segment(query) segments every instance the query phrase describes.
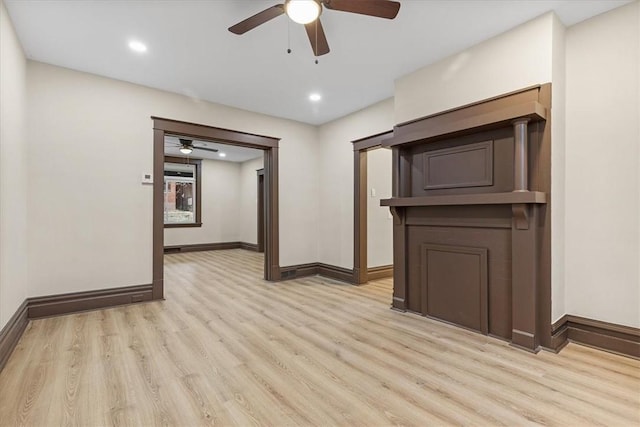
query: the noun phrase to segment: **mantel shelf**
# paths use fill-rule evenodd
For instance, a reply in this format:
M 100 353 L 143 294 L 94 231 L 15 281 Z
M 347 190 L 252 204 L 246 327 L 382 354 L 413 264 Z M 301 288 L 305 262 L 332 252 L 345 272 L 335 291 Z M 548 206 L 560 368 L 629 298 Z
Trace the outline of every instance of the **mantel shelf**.
M 515 192 L 474 194 L 433 196 L 411 197 L 407 197 L 384 199 L 380 201 L 381 206 L 402 207 L 436 206 L 459 205 L 481 205 L 504 204 L 547 204 L 546 192 L 530 191 L 528 192 Z

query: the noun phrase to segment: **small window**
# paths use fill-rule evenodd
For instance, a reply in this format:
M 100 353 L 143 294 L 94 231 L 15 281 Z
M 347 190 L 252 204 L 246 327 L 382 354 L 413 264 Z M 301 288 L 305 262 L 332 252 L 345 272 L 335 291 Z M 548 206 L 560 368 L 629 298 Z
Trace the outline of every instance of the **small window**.
M 182 159 L 178 159 L 177 162 L 164 162 L 164 221 L 165 227 L 197 227 L 201 226 L 200 219 L 200 161 Z

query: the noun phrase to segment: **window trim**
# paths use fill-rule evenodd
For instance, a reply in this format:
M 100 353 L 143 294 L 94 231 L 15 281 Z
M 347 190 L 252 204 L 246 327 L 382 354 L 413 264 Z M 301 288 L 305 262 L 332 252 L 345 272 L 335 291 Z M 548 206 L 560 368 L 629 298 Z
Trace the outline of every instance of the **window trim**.
M 164 167 L 164 163 L 169 163 L 188 164 L 195 165 L 196 198 L 195 215 L 195 223 L 167 223 L 163 223 L 164 228 L 189 228 L 200 227 L 202 226 L 201 217 L 201 212 L 202 200 L 201 196 L 202 192 L 201 190 L 202 160 L 200 159 L 185 158 L 184 157 L 164 156 L 163 169 Z M 163 174 L 163 183 L 164 181 L 164 172 Z

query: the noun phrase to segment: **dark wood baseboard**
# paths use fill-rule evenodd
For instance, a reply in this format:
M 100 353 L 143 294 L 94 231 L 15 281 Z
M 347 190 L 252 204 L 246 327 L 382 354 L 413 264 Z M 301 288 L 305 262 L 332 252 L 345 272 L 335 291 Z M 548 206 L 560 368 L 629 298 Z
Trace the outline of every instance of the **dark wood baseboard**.
M 316 275 L 318 274 L 318 263 L 310 263 L 306 264 L 301 264 L 282 267 L 280 269 L 281 280 L 287 280 L 304 277 Z
M 240 248 L 243 249 L 252 251 L 259 252 L 257 244 L 248 243 L 246 242 L 240 242 Z
M 569 342 L 574 342 L 618 354 L 640 359 L 640 329 L 571 315 L 565 315 L 552 325 L 552 337 L 553 351 L 558 351 Z
M 143 285 L 79 292 L 32 298 L 28 298 L 28 318 L 32 319 L 67 314 L 84 311 L 99 309 L 152 300 L 152 284 Z
M 319 275 L 352 284 L 354 283 L 354 275 L 353 270 L 321 263 L 310 263 L 306 264 L 302 264 L 282 267 L 280 268 L 281 276 L 281 280 L 287 280 L 315 275 Z
M 1 371 L 12 353 L 28 324 L 28 302 L 26 299 L 19 307 L 15 313 L 0 332 L 0 371 Z
M 388 265 L 386 266 L 381 266 L 368 268 L 367 273 L 367 281 L 382 279 L 387 278 L 393 278 L 393 265 Z
M 318 274 L 322 276 L 353 284 L 354 273 L 353 269 L 349 269 L 321 263 L 318 263 Z
M 242 242 L 236 241 L 238 242 L 222 242 L 214 243 L 194 244 L 180 245 L 164 246 L 164 254 L 187 252 L 207 251 L 216 250 L 241 249 L 249 250 L 258 252 L 258 248 L 257 244 Z

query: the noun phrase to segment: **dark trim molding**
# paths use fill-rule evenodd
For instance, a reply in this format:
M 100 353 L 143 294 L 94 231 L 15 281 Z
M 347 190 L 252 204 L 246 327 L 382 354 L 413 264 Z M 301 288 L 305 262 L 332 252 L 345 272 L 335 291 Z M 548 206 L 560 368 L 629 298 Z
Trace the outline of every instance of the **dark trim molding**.
M 354 153 L 354 263 L 352 283 L 359 284 L 364 284 L 369 280 L 367 268 L 367 184 L 368 180 L 367 171 L 367 152 L 372 150 L 381 148 L 384 142 L 393 137 L 393 131 L 388 131 L 352 141 Z
M 367 272 L 367 276 L 368 280 L 375 280 L 393 277 L 393 265 L 388 265 L 386 266 L 381 266 L 368 268 Z
M 164 141 L 165 135 L 180 135 L 232 145 L 255 148 L 264 150 L 265 200 L 265 261 L 264 276 L 267 281 L 280 281 L 279 250 L 279 227 L 278 154 L 279 138 L 264 136 L 243 132 L 152 116 L 154 133 L 153 142 L 153 172 L 156 177 L 163 176 L 164 162 Z M 163 280 L 164 228 L 163 211 L 164 213 L 163 183 L 157 178 L 153 186 L 153 299 L 162 299 L 164 294 Z
M 194 223 L 166 223 L 164 224 L 164 228 L 197 228 L 202 226 L 202 222 L 196 222 Z
M 28 318 L 32 319 L 74 313 L 84 311 L 106 308 L 152 300 L 152 284 L 132 286 L 80 292 L 76 292 L 56 295 L 28 298 Z
M 194 244 L 178 245 L 164 246 L 164 253 L 194 252 L 201 251 L 223 250 L 234 249 L 243 249 L 253 251 L 257 251 L 257 245 L 250 243 L 235 241 L 237 242 L 222 242 L 212 243 Z
M 307 264 L 303 264 L 281 267 L 281 280 L 286 280 L 298 278 L 315 275 L 318 275 L 338 280 L 351 284 L 355 284 L 353 280 L 354 274 L 354 270 L 321 263 L 309 263 Z
M 15 313 L 0 332 L 0 371 L 2 370 L 17 344 L 28 324 L 28 300 L 25 300 L 19 307 Z
M 240 242 L 240 248 L 243 249 L 256 252 L 259 252 L 258 247 L 258 245 L 256 244 L 244 242 Z
M 640 359 L 640 329 L 581 317 L 572 315 L 565 315 L 552 325 L 553 337 L 553 346 L 552 351 L 558 351 L 562 348 L 569 342 L 574 342 L 618 354 Z

